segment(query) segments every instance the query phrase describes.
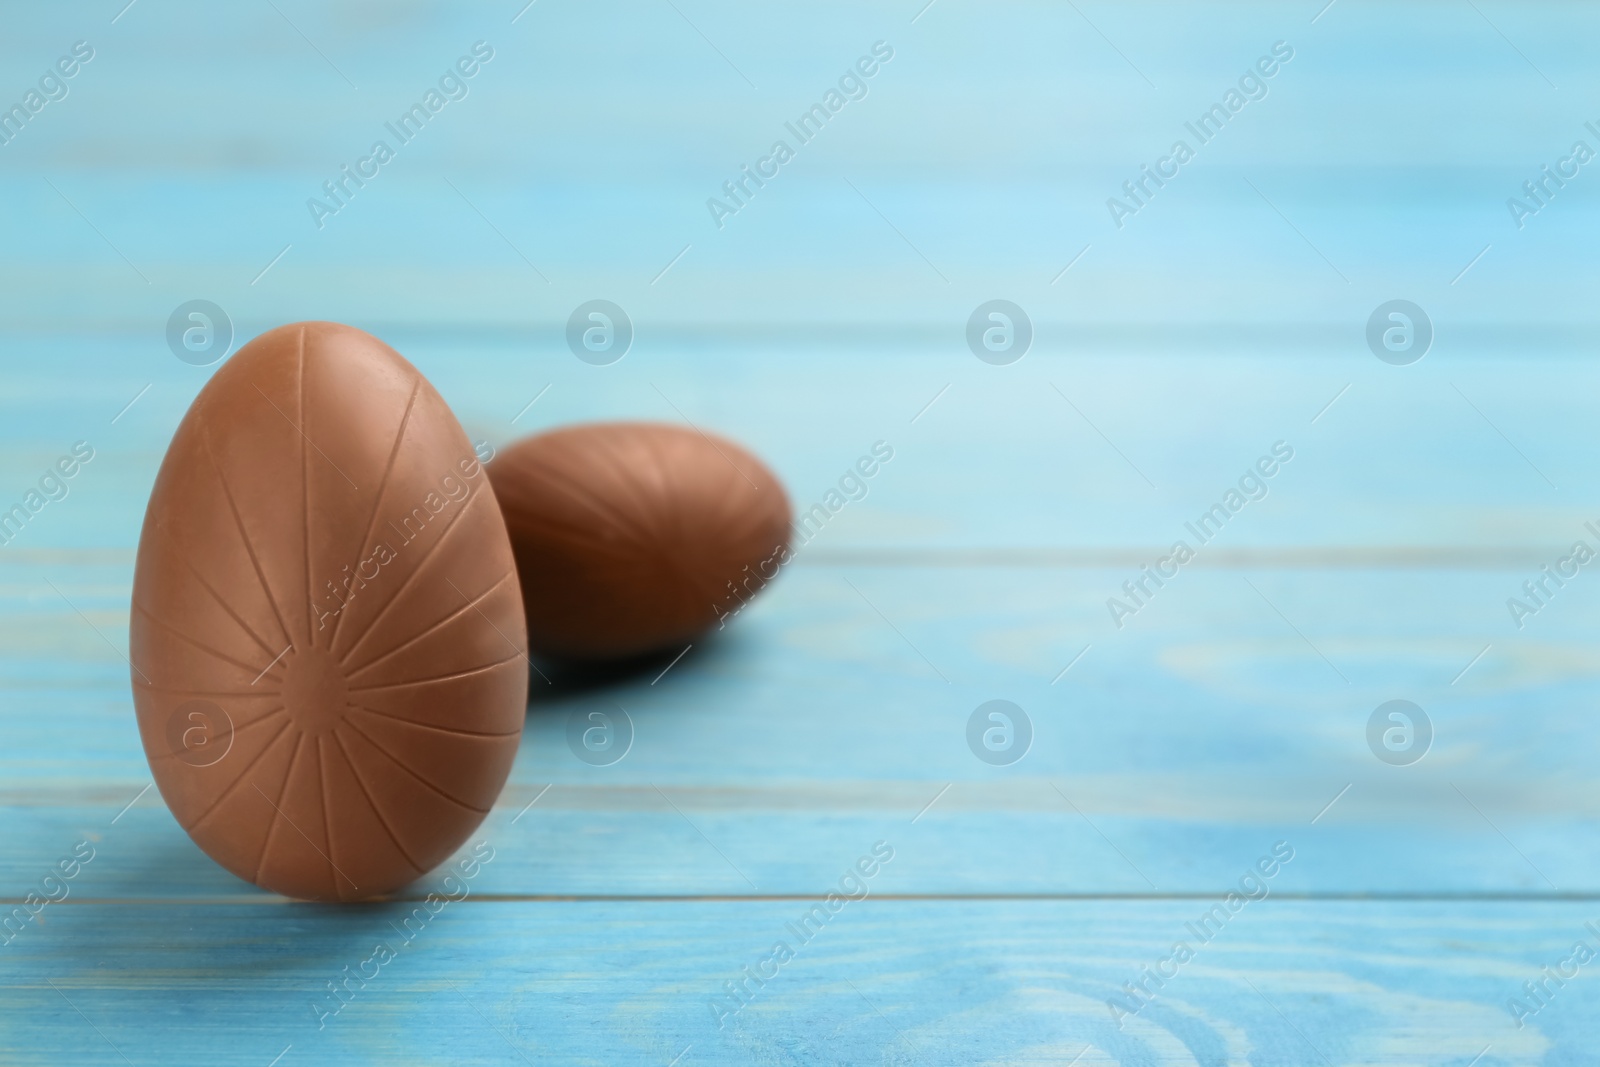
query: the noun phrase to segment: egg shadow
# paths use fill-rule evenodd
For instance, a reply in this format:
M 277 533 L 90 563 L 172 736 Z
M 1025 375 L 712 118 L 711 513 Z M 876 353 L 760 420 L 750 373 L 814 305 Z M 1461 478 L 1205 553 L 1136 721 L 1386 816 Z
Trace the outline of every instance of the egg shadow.
M 674 666 L 674 659 L 684 652 L 680 649 L 613 660 L 588 661 L 535 659 L 530 676 L 528 708 L 530 712 L 546 710 L 543 706 L 559 703 L 644 681 L 653 681 Z M 700 644 L 699 640 L 685 657 L 694 655 Z
M 636 656 L 609 660 L 573 660 L 533 658 L 530 674 L 528 714 L 552 713 L 576 700 L 597 697 L 618 689 L 655 686 L 664 689 L 681 681 L 691 673 L 684 669 L 692 664 L 699 672 L 722 661 L 740 658 L 745 642 L 738 633 L 731 630 L 725 633 L 715 631 L 696 637 L 686 651 L 682 646 Z

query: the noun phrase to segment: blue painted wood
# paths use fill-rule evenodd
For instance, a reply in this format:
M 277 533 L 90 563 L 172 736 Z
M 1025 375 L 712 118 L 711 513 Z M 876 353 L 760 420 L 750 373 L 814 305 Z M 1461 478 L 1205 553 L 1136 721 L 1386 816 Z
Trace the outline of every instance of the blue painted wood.
M 965 348 L 959 318 L 889 346 L 839 340 L 703 340 L 691 335 L 641 336 L 625 360 L 606 368 L 581 364 L 564 349 L 559 325 L 513 337 L 476 329 L 424 331 L 366 321 L 434 379 L 474 437 L 499 445 L 540 427 L 593 418 L 688 419 L 737 436 L 773 460 L 803 510 L 816 502 L 880 438 L 897 450 L 867 496 L 832 520 L 817 547 L 944 548 L 1165 548 L 1281 439 L 1296 455 L 1270 482 L 1271 498 L 1241 514 L 1216 547 L 1313 546 L 1441 546 L 1566 548 L 1597 516 L 1587 503 L 1600 487 L 1577 447 L 1590 423 L 1587 399 L 1600 384 L 1590 362 L 1547 352 L 1520 357 L 1515 374 L 1495 359 L 1471 358 L 1441 336 L 1439 353 L 1405 369 L 1374 360 L 1360 341 L 1360 322 L 1286 359 L 1270 344 L 1252 343 L 1228 357 L 1181 348 L 1162 355 L 1128 341 L 1073 350 L 1065 338 L 1007 368 L 982 365 Z M 181 365 L 164 348 L 160 320 L 146 332 L 20 340 L 1 437 L 8 499 L 16 499 L 77 439 L 98 449 L 66 500 L 50 506 L 11 548 L 134 547 L 145 495 L 173 426 L 212 370 Z M 149 384 L 150 388 L 114 425 L 110 421 Z
M 0 913 L 66 891 L 0 948 L 0 1062 L 394 1063 L 1551 1064 L 1586 1062 L 1595 992 L 1578 976 L 1519 1028 L 1507 1006 L 1600 922 L 1592 764 L 1596 587 L 1587 567 L 1518 621 L 1506 604 L 1581 539 L 1600 549 L 1592 452 L 1595 190 L 1585 168 L 1519 229 L 1505 201 L 1592 131 L 1594 11 L 1569 5 L 929 5 L 535 4 L 202 6 L 116 2 L 8 11 L 0 46 L 0 105 L 8 106 L 78 39 L 96 54 L 0 155 L 0 512 L 79 440 L 96 456 L 0 553 Z M 199 296 L 224 305 L 241 341 L 285 320 L 330 317 L 378 332 L 433 379 L 474 437 L 498 445 L 543 427 L 599 417 L 685 420 L 741 438 L 773 464 L 805 513 L 880 439 L 896 457 L 824 526 L 766 597 L 666 672 L 536 691 L 512 782 L 481 830 L 496 858 L 323 1030 L 311 1004 L 441 883 L 436 873 L 390 903 L 336 910 L 283 903 L 232 878 L 195 850 L 147 785 L 122 659 L 142 505 L 172 429 L 211 371 L 174 360 L 163 335 L 174 306 Z M 479 38 L 496 50 L 468 88 L 319 230 L 305 203 Z M 705 203 L 880 38 L 896 50 L 855 100 L 720 229 Z M 1254 100 L 1119 229 L 1105 203 L 1279 39 L 1296 52 Z M 894 861 L 722 1029 L 709 1005 L 878 840 L 894 843 Z M 1108 1005 L 1279 840 L 1295 858 L 1120 1029 Z M 597 368 L 571 358 L 561 332 L 572 307 L 599 295 L 625 306 L 638 336 L 622 362 Z M 1424 305 L 1437 331 L 1426 359 L 1398 368 L 1372 358 L 1362 334 L 1374 306 L 1399 296 Z M 972 307 L 999 296 L 1022 303 L 1036 327 L 1029 355 L 1003 368 L 974 360 L 963 334 Z M 966 746 L 967 717 L 995 697 L 1025 708 L 1035 736 L 1021 763 L 990 767 Z M 1437 736 L 1419 764 L 1388 766 L 1367 745 L 1368 716 L 1397 697 L 1425 708 Z M 566 716 L 621 704 L 637 734 L 621 763 L 594 769 L 565 748 Z M 1192 524 L 1280 440 L 1295 456 L 1204 546 Z M 1108 604 L 1181 538 L 1197 557 L 1118 621 Z
M 218 1064 L 260 1065 L 289 1049 L 282 1062 L 615 1063 L 948 1063 L 1184 1065 L 1266 1063 L 1582 1063 L 1599 1000 L 1592 978 L 1571 979 L 1519 1030 L 1506 1004 L 1582 940 L 1594 946 L 1595 905 L 1292 902 L 1266 898 L 1209 927 L 1209 942 L 1190 932 L 1209 902 L 919 902 L 889 899 L 907 844 L 868 884 L 871 894 L 795 935 L 810 902 L 522 903 L 461 900 L 406 928 L 411 904 L 332 909 L 301 905 L 63 905 L 47 924 L 2 950 L 5 1038 L 11 1062 L 153 1063 L 195 1058 Z M 1193 953 L 1160 988 L 1143 973 L 1171 959 L 1178 941 Z M 872 843 L 840 840 L 836 859 L 845 868 Z M 1141 980 L 1152 994 L 1141 1007 L 1122 987 Z M 794 952 L 780 967 L 766 963 L 779 941 Z M 743 980 L 745 1005 L 730 1000 L 726 984 Z M 759 987 L 743 969 L 767 975 Z
M 1409 292 L 1457 337 L 1489 331 L 1502 351 L 1554 339 L 1581 348 L 1595 268 L 1581 234 L 1594 230 L 1594 193 L 1580 178 L 1519 231 L 1504 202 L 1584 136 L 1597 77 L 1581 44 L 1595 31 L 1595 12 L 1569 5 L 1442 11 L 1435 4 L 1345 5 L 1312 23 L 1318 5 L 1243 4 L 1176 14 L 1163 6 L 945 5 L 912 23 L 916 5 L 827 3 L 780 11 L 702 0 L 679 12 L 652 2 L 538 6 L 513 23 L 521 3 L 392 9 L 375 28 L 366 9 L 297 3 L 131 11 L 115 23 L 101 9 L 49 8 L 18 13 L 3 48 L 12 99 L 77 38 L 91 40 L 98 55 L 4 152 L 7 214 L 0 241 L 19 266 L 3 296 L 18 325 L 55 332 L 67 323 L 138 324 L 154 340 L 173 305 L 205 293 L 256 326 L 311 316 L 524 328 L 562 323 L 571 309 L 603 288 L 642 321 L 705 325 L 962 323 L 974 305 L 1005 289 L 1049 323 L 1194 327 L 1251 324 L 1278 345 L 1310 323 L 1352 338 L 1378 302 Z M 469 87 L 319 231 L 305 205 L 479 38 L 497 50 Z M 705 205 L 880 38 L 896 57 L 721 230 Z M 1296 56 L 1140 213 L 1117 228 L 1105 205 L 1281 39 Z M 127 258 L 126 263 L 42 180 L 48 176 Z M 92 303 L 59 281 L 66 270 L 93 286 Z M 1061 282 L 1050 283 L 1088 243 L 1093 249 Z M 288 244 L 295 248 L 255 286 L 256 275 Z M 1488 244 L 1495 247 L 1455 286 L 1450 282 Z M 663 279 L 650 283 L 687 244 L 694 247 Z
M 1204 891 L 1260 834 L 1311 834 L 1328 844 L 1296 873 L 1304 889 L 1577 892 L 1600 889 L 1592 856 L 1569 845 L 1598 815 L 1583 782 L 1594 726 L 1564 711 L 1592 685 L 1581 643 L 1582 599 L 1535 620 L 1562 640 L 1493 647 L 1473 664 L 1484 630 L 1469 620 L 1450 633 L 1435 620 L 1442 614 L 1465 618 L 1515 581 L 1514 572 L 1199 569 L 1116 632 L 1095 600 L 1125 571 L 1015 568 L 853 568 L 800 564 L 721 639 L 692 650 L 661 677 L 652 669 L 599 689 L 536 691 L 524 746 L 500 811 L 513 817 L 551 785 L 535 820 L 553 839 L 527 857 L 541 892 L 632 892 L 665 876 L 632 858 L 660 851 L 687 893 L 738 890 L 742 868 L 758 884 L 798 892 L 839 822 L 865 828 L 906 823 L 938 797 L 921 822 L 941 828 L 945 845 L 924 872 L 928 890 Z M 85 617 L 62 605 L 36 624 L 83 659 L 44 674 L 17 664 L 4 697 L 10 806 L 61 804 L 66 822 L 43 821 L 0 885 L 24 884 L 83 820 L 105 822 L 149 781 L 127 707 L 117 610 L 71 585 L 63 590 Z M 1031 751 L 1013 767 L 993 768 L 975 759 L 964 734 L 972 709 L 996 696 L 1017 701 L 1035 724 Z M 1368 749 L 1367 720 L 1377 705 L 1400 696 L 1420 703 L 1437 731 L 1431 752 L 1413 767 L 1386 766 Z M 626 758 L 609 768 L 587 767 L 566 746 L 567 717 L 597 709 L 628 712 L 636 734 Z M 126 816 L 126 826 L 162 840 L 162 854 L 187 847 L 152 793 Z M 145 895 L 137 864 L 96 894 Z M 720 864 L 666 795 L 734 860 Z M 1057 843 L 1043 854 L 1010 850 L 1012 835 Z M 49 718 L 28 716 L 45 694 L 56 703 Z M 570 863 L 563 841 L 586 842 Z

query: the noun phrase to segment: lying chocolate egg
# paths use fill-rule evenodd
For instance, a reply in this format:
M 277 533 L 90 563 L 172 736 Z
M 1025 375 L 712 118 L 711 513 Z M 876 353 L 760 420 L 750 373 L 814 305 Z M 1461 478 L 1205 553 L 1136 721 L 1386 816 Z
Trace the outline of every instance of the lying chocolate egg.
M 673 425 L 621 422 L 570 427 L 521 440 L 500 452 L 487 467 L 510 534 L 523 592 L 530 650 L 547 656 L 580 659 L 623 657 L 682 646 L 739 611 L 788 560 L 791 511 L 783 486 L 764 464 L 732 441 Z
M 178 822 L 208 855 L 241 878 L 292 897 L 326 900 L 362 899 L 395 890 L 448 858 L 484 819 L 508 777 L 524 721 L 528 677 L 521 601 L 505 526 L 474 448 L 435 389 L 399 354 L 362 330 L 310 321 L 273 329 L 242 348 L 202 389 L 174 435 L 154 485 L 137 552 L 130 635 L 134 698 L 143 743 L 156 783 Z

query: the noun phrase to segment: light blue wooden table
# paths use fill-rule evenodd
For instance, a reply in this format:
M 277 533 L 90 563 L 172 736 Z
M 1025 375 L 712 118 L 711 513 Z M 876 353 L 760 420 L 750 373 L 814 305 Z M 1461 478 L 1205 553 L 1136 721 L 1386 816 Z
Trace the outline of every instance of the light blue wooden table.
M 1575 541 L 1600 551 L 1595 356 L 1599 164 L 1579 165 L 1575 141 L 1600 151 L 1599 14 L 1573 4 L 1423 3 L 742 5 L 699 0 L 188 4 L 100 0 L 0 12 L 0 105 L 20 104 L 0 153 L 0 508 L 39 498 L 0 550 L 0 899 L 36 914 L 0 936 L 0 1064 L 1095 1064 L 1560 1065 L 1595 1062 L 1600 953 L 1599 576 L 1570 558 Z M 439 877 L 391 901 L 341 908 L 290 903 L 235 880 L 197 851 L 149 787 L 124 664 L 133 556 L 147 492 L 173 427 L 214 368 L 181 362 L 165 339 L 173 309 L 200 298 L 224 308 L 238 343 L 280 322 L 327 317 L 377 332 L 429 374 L 473 436 L 499 445 L 544 427 L 609 416 L 691 422 L 747 441 L 809 510 L 879 441 L 894 453 L 761 600 L 662 674 L 537 680 L 512 782 L 472 843 L 492 859 L 408 940 L 398 933 Z M 582 363 L 563 340 L 572 309 L 600 297 L 625 308 L 636 338 L 618 363 Z M 982 362 L 964 336 L 975 307 L 1000 298 L 1024 308 L 1034 337 L 1019 362 Z M 634 726 L 625 758 L 593 767 L 567 746 L 568 717 L 621 706 Z M 1433 329 L 1426 356 L 1369 349 L 1367 319 L 1392 299 L 1420 305 Z M 1020 707 L 1031 736 L 1021 759 L 969 744 L 969 719 L 992 699 Z M 882 43 L 818 134 L 788 131 Z M 744 167 L 767 169 L 732 214 L 706 206 Z M 387 129 L 433 88 L 440 106 L 403 142 Z M 39 480 L 80 441 L 94 456 L 62 485 Z M 1216 102 L 1228 119 L 1203 140 L 1188 130 Z M 1200 538 L 1188 527 L 1220 502 L 1228 520 Z M 1416 706 L 1409 720 L 1371 719 L 1395 699 Z M 328 200 L 343 165 L 369 175 Z

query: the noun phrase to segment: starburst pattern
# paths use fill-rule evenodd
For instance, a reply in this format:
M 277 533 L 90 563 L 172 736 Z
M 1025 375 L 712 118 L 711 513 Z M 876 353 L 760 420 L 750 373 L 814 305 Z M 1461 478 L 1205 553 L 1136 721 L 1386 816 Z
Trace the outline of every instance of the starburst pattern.
M 303 324 L 294 336 L 258 338 L 217 373 L 180 427 L 157 485 L 140 550 L 130 642 L 144 680 L 135 678 L 135 699 L 152 768 L 175 815 L 202 848 L 235 873 L 284 894 L 315 899 L 352 899 L 386 893 L 430 869 L 459 846 L 492 806 L 520 739 L 527 680 L 521 602 L 508 544 L 482 470 L 472 478 L 456 467 L 472 451 L 441 399 L 401 358 L 363 334 L 326 324 Z M 196 768 L 172 750 L 169 720 L 194 699 L 222 709 L 229 748 L 217 762 Z M 367 440 L 338 429 L 350 422 L 383 428 Z M 344 389 L 364 368 L 372 389 L 356 395 Z M 375 575 L 367 552 L 379 541 L 389 550 Z M 459 497 L 445 477 L 469 486 Z

